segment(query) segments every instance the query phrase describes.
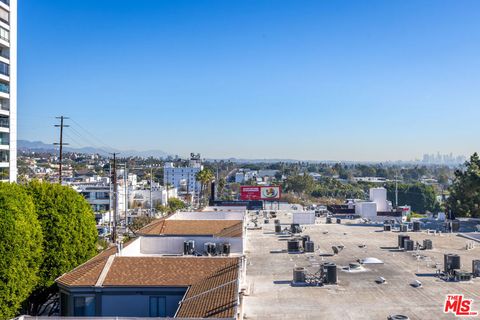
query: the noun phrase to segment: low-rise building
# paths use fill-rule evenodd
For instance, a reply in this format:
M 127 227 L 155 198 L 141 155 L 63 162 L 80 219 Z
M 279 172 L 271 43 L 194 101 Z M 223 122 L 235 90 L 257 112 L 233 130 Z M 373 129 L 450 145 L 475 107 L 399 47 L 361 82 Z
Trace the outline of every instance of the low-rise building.
M 244 282 L 246 264 L 243 255 L 243 223 L 244 215 L 237 212 L 190 212 L 172 216 L 154 221 L 139 231 L 140 236 L 128 242 L 125 246 L 112 247 L 56 280 L 60 293 L 60 304 L 61 316 L 116 317 L 155 317 L 236 319 L 239 312 L 240 298 L 240 288 Z

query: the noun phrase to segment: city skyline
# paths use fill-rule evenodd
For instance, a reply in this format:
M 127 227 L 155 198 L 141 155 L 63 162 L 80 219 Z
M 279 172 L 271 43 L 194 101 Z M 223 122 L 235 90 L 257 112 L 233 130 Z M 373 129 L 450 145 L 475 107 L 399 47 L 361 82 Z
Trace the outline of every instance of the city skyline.
M 433 2 L 387 2 L 383 1 L 327 3 L 305 2 L 227 2 L 214 1 L 203 4 L 187 1 L 177 4 L 149 1 L 101 1 L 68 2 L 51 0 L 40 3 L 26 2 L 19 8 L 19 117 L 19 139 L 40 140 L 49 143 L 57 140 L 54 117 L 62 114 L 71 117 L 112 148 L 141 150 L 160 149 L 172 154 L 184 155 L 197 150 L 208 158 L 284 158 L 318 160 L 346 160 L 367 161 L 412 160 L 426 153 L 451 153 L 468 156 L 477 149 L 475 137 L 480 133 L 475 121 L 480 115 L 478 86 L 480 66 L 477 58 L 480 52 L 477 12 L 480 4 L 473 1 L 458 3 L 450 1 L 437 5 Z M 87 141 L 66 141 L 75 146 L 88 145 Z

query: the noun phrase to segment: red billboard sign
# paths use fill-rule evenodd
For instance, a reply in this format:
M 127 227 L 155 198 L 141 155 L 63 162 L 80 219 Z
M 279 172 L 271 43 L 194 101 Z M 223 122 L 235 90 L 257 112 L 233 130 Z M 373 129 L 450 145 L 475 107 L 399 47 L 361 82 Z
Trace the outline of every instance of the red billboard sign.
M 240 200 L 255 200 L 276 201 L 280 200 L 281 195 L 281 186 L 241 186 L 240 193 Z

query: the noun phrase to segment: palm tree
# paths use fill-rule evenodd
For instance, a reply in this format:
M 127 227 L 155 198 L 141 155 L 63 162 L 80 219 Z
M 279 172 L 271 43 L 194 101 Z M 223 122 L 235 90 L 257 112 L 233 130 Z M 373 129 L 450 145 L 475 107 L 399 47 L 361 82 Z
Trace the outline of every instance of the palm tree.
M 196 181 L 200 182 L 201 187 L 200 192 L 200 197 L 201 199 L 203 195 L 204 197 L 205 190 L 209 183 L 213 181 L 215 177 L 212 171 L 208 169 L 203 169 L 197 173 L 195 177 Z

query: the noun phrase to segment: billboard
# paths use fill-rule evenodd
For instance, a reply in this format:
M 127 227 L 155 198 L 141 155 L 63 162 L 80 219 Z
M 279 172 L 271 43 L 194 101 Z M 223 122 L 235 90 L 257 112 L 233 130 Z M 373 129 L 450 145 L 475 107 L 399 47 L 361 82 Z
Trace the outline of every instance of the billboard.
M 272 201 L 276 201 L 280 200 L 281 194 L 281 186 L 241 186 L 240 193 L 240 200 L 257 200 Z

